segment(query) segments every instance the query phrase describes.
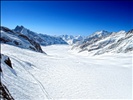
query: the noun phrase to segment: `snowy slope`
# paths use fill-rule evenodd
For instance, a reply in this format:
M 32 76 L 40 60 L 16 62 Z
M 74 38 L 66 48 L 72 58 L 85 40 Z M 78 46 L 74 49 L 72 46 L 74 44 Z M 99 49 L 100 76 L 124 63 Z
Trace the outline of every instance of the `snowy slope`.
M 121 53 L 125 53 L 129 52 L 133 50 L 133 32 L 131 31 L 130 33 L 130 31 L 126 33 L 127 32 L 121 31 L 119 32 L 112 35 L 114 36 L 109 37 L 111 41 L 112 38 L 114 41 L 115 42 L 113 42 L 99 50 L 98 51 L 96 54 L 108 52 L 114 52 Z
M 1 78 L 2 83 L 6 86 L 12 96 L 15 100 L 34 100 L 32 99 L 36 100 L 38 100 L 36 99 L 41 100 L 41 98 L 47 98 L 45 94 L 43 93 L 43 89 L 34 78 L 32 75 L 31 73 L 30 75 L 29 69 L 30 71 L 33 67 L 31 63 L 29 62 L 25 62 L 21 63 L 22 61 L 17 59 L 16 57 L 9 56 L 10 59 L 12 63 L 12 67 L 14 68 L 11 68 L 2 61 L 1 65 L 2 69 Z M 16 48 L 17 49 L 17 47 L 9 46 L 12 47 L 14 49 Z M 23 51 L 25 51 L 25 49 L 21 49 Z M 7 51 L 10 53 L 12 52 Z M 7 44 L 2 44 L 5 45 Z M 22 51 L 21 53 L 23 54 Z M 19 49 L 21 48 L 18 48 Z M 27 55 L 28 57 L 28 54 Z
M 14 100 L 14 99 L 7 88 L 1 81 L 0 79 L 0 98 L 2 100 Z M 13 71 L 11 61 L 9 57 L 2 54 L 0 54 L 1 62 L 0 60 L 1 65 L 8 66 L 6 67 Z M 0 77 L 1 79 L 1 75 L 3 74 L 1 74 L 3 71 L 0 65 Z
M 44 34 L 39 34 L 28 29 L 22 26 L 16 26 L 16 29 L 15 27 L 14 31 L 19 32 L 25 35 L 31 39 L 34 40 L 41 45 L 47 46 L 46 45 L 60 44 L 67 44 L 62 38 L 58 37 L 56 37 Z
M 42 49 L 41 49 L 40 45 L 33 40 L 30 39 L 26 36 L 20 33 L 15 32 L 5 27 L 1 26 L 1 31 L 0 29 L 1 33 L 0 42 L 3 43 L 4 43 L 16 46 L 23 48 L 28 49 L 39 52 L 43 53 Z
M 101 32 L 97 32 L 93 34 L 83 41 L 83 43 L 79 45 L 74 46 L 71 48 L 80 52 L 84 52 L 88 51 L 91 54 L 97 55 L 98 53 L 98 55 L 101 54 L 108 52 L 115 52 L 119 53 L 122 52 L 124 53 L 129 52 L 133 50 L 133 41 L 132 43 L 133 37 L 133 32 L 131 31 L 127 32 L 123 31 L 116 32 L 116 33 L 114 32 L 110 33 L 106 31 L 99 31 Z
M 42 53 L 34 52 L 30 50 L 26 49 L 22 49 L 11 45 L 6 44 L 2 44 L 1 49 L 3 54 L 8 56 L 11 60 L 13 69 L 7 66 L 3 62 L 1 66 L 2 68 L 1 80 L 4 85 L 8 88 L 11 94 L 15 100 L 38 100 L 51 99 L 49 98 L 56 99 L 132 99 L 132 57 L 131 53 L 121 54 L 109 54 L 111 53 L 95 56 L 90 56 L 78 55 L 70 50 L 71 47 L 67 45 L 56 45 L 41 47 L 46 51 L 48 55 Z

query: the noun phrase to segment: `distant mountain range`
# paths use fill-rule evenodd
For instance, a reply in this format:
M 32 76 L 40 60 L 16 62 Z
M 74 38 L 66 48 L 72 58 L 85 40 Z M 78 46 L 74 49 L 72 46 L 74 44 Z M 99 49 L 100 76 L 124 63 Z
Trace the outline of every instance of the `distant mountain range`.
M 77 44 L 78 43 L 79 45 L 82 41 L 83 43 L 83 40 L 86 38 L 80 35 L 76 36 L 70 35 L 61 35 L 60 37 L 70 45 Z
M 124 53 L 129 52 L 133 50 L 133 29 L 127 32 L 123 31 L 115 32 L 109 32 L 104 30 L 95 32 L 87 37 L 80 36 L 64 35 L 56 36 L 52 36 L 44 34 L 40 34 L 32 31 L 28 29 L 23 26 L 16 26 L 16 28 L 12 30 L 8 28 L 1 26 L 1 34 L 0 41 L 3 43 L 5 43 L 23 48 L 33 50 L 38 52 L 45 53 L 41 48 L 41 45 L 44 46 L 52 45 L 57 44 L 68 44 L 72 46 L 72 50 L 76 50 L 80 53 L 81 52 L 87 51 L 92 54 L 95 55 L 104 54 L 102 53 L 111 52 L 115 52 L 119 53 L 122 52 Z
M 43 52 L 40 45 L 47 46 L 47 45 L 60 44 L 67 44 L 67 42 L 66 42 L 60 37 L 56 37 L 48 35 L 43 34 L 39 34 L 35 32 L 31 31 L 28 29 L 22 26 L 16 26 L 15 30 L 14 28 L 13 30 L 3 26 L 1 26 L 1 35 L 0 39 L 1 43 L 4 43 L 16 46 L 23 48 L 28 49 L 39 52 L 44 53 L 44 50 Z
M 17 27 L 13 30 L 16 32 L 18 32 L 24 35 L 25 35 L 31 39 L 34 40 L 41 45 L 48 46 L 46 45 L 60 44 L 67 44 L 62 38 L 58 37 L 56 37 L 44 34 L 39 34 L 28 29 L 23 26 L 15 26 Z
M 75 49 L 79 52 L 82 52 L 87 51 L 92 54 L 95 55 L 97 55 L 109 52 L 125 53 L 132 51 L 133 49 L 133 29 L 127 32 L 123 31 L 116 32 L 112 32 L 102 31 L 96 32 L 93 34 L 89 36 L 85 39 L 84 40 L 82 43 L 83 44 L 75 45 L 71 48 L 73 49 Z

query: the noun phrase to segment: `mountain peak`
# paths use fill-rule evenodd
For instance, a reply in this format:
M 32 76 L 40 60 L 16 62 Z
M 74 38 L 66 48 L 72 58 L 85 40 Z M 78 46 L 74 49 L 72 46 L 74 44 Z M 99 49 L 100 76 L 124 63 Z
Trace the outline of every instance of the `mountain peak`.
M 24 26 L 22 24 L 21 26 L 17 25 L 15 28 L 15 29 L 18 28 L 24 28 Z
M 21 25 L 20 27 L 23 28 L 25 27 Z
M 101 30 L 94 33 L 100 34 L 105 33 L 111 33 L 105 30 Z
M 105 30 L 101 30 L 97 32 L 103 33 L 104 32 L 109 32 Z
M 100 30 L 102 31 L 97 31 L 93 34 L 88 37 L 99 37 L 106 36 L 111 34 L 112 33 L 105 30 Z
M 24 28 L 24 26 L 20 25 L 22 26 L 17 25 L 14 30 L 14 31 L 19 32 L 21 32 Z
M 123 30 L 121 30 L 117 33 L 125 33 L 127 31 Z

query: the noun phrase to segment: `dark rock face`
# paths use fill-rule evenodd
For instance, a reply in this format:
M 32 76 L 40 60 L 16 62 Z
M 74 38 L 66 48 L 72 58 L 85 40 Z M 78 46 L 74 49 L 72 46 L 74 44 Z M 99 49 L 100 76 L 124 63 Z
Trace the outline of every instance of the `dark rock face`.
M 41 47 L 38 43 L 34 41 L 29 39 L 29 41 L 36 49 L 36 51 L 43 53 L 44 53 Z
M 0 72 L 2 72 L 1 65 L 0 67 Z
M 0 81 L 0 96 L 1 100 L 14 100 L 14 99 L 11 95 L 9 91 L 5 85 L 1 83 L 3 82 Z
M 4 55 L 0 53 L 0 63 L 4 63 L 3 62 L 11 68 L 13 69 L 11 61 L 9 57 Z M 0 64 L 0 72 L 2 72 L 2 69 Z
M 0 72 L 2 72 L 1 65 L 1 60 L 2 56 L 0 52 Z M 1 81 L 1 80 L 0 79 L 0 81 Z
M 10 67 L 13 68 L 12 65 L 11 61 L 8 57 L 7 60 L 6 58 L 4 62 Z
M 22 34 L 20 34 L 19 37 L 21 37 L 29 41 L 35 48 L 34 48 L 30 46 L 30 49 L 41 52 L 42 53 L 44 53 L 40 45 L 41 44 L 39 44 L 33 40 L 30 39 L 26 36 Z
M 1 26 L 0 29 L 6 32 L 10 32 L 13 33 L 13 31 L 8 28 L 4 27 Z

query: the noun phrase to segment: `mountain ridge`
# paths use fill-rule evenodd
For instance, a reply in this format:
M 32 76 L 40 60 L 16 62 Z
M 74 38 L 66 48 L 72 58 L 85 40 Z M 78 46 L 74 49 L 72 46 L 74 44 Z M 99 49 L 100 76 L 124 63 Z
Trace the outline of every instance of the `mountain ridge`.
M 58 37 L 56 37 L 44 34 L 34 32 L 28 29 L 21 25 L 22 26 L 18 26 L 18 24 L 14 30 L 13 28 L 14 31 L 19 32 L 25 35 L 31 39 L 33 39 L 38 43 L 41 45 L 48 46 L 46 45 L 60 44 L 67 44 L 62 38 Z
M 39 44 L 35 41 L 31 39 L 28 39 L 30 38 L 18 32 L 16 32 L 6 27 L 2 26 L 0 27 L 1 33 L 0 42 L 3 43 L 9 44 L 15 46 L 31 50 L 38 52 L 45 53 L 41 48 L 40 44 Z
M 15 29 L 12 30 L 5 27 L 1 27 L 1 30 L 4 30 L 6 32 L 2 32 L 1 39 L 2 42 L 5 42 L 9 44 L 14 44 L 19 46 L 23 43 L 20 43 L 20 40 L 22 41 L 22 38 L 25 40 L 26 40 L 25 42 L 29 41 L 32 46 L 26 47 L 28 46 L 25 46 L 26 48 L 35 49 L 35 51 L 43 52 L 40 45 L 45 46 L 57 44 L 68 44 L 72 46 L 71 50 L 76 50 L 79 52 L 87 51 L 89 52 L 93 52 L 95 56 L 96 55 L 102 54 L 108 52 L 115 52 L 119 53 L 122 52 L 124 53 L 129 52 L 133 50 L 133 34 L 133 29 L 132 29 L 127 32 L 123 30 L 122 30 L 118 32 L 109 32 L 105 30 L 97 31 L 94 33 L 86 37 L 84 37 L 80 35 L 76 36 L 70 35 L 68 35 L 52 36 L 44 34 L 34 32 L 28 29 L 21 25 L 22 26 L 18 26 L 18 24 Z M 21 38 L 19 41 L 19 39 L 17 39 L 15 40 L 14 36 L 11 36 L 15 34 L 19 38 Z M 12 42 L 8 43 L 10 42 L 8 41 L 14 41 Z M 8 35 L 6 34 L 9 33 Z M 24 47 L 23 45 L 22 47 Z M 7 37 L 9 38 L 6 38 Z M 126 45 L 123 45 L 124 44 Z
M 94 53 L 92 54 L 97 55 L 109 52 L 113 52 L 122 53 L 122 52 L 124 53 L 129 52 L 133 50 L 133 29 L 132 29 L 127 32 L 123 30 L 118 32 L 112 32 L 102 31 L 96 32 L 92 34 L 85 39 L 84 40 L 82 43 L 82 44 L 79 45 L 75 45 L 71 48 L 76 50 L 78 50 L 78 52 L 88 51 L 88 53 Z

